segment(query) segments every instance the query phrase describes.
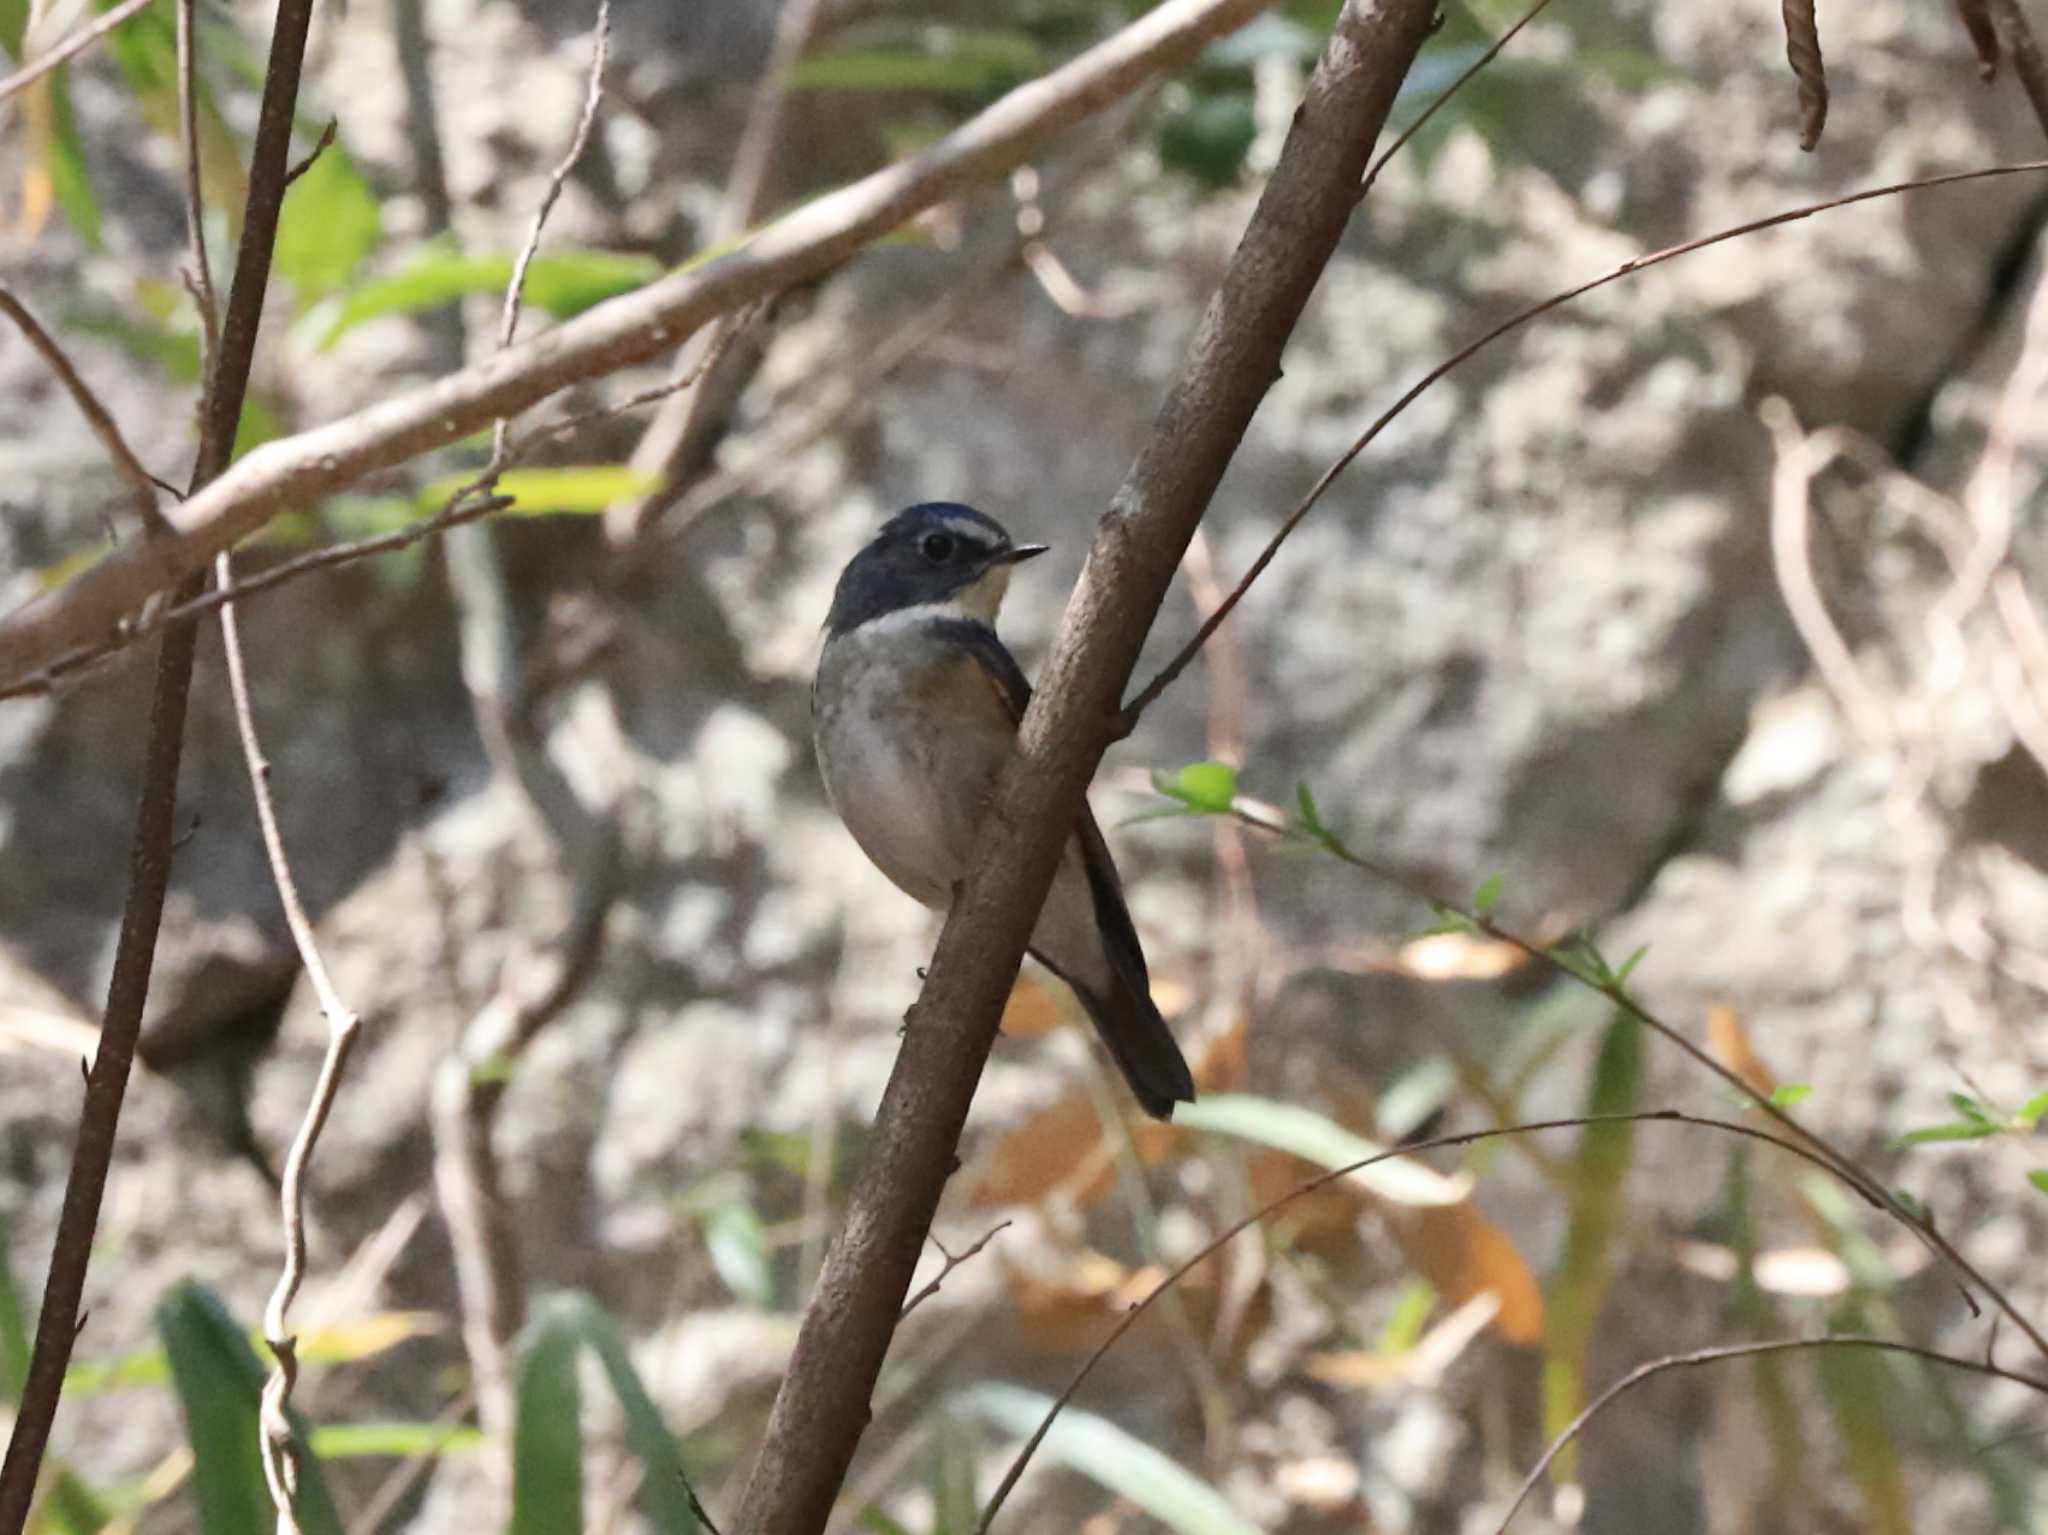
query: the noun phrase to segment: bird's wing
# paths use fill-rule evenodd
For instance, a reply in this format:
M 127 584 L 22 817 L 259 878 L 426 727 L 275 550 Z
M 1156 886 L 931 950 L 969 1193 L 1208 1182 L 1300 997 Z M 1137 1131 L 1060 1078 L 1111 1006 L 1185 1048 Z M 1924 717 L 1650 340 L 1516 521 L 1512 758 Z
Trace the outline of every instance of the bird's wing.
M 961 618 L 943 620 L 935 626 L 941 638 L 959 647 L 976 665 L 983 678 L 988 682 L 1009 715 L 1013 726 L 1020 722 L 1032 696 L 1032 688 L 1015 659 L 991 627 L 975 621 Z
M 1084 802 L 1076 829 L 1092 894 L 1106 959 L 1144 994 L 1148 990 L 1147 969 L 1140 942 L 1121 890 L 1120 879 L 1096 819 Z M 1014 657 L 990 626 L 964 619 L 945 621 L 942 633 L 966 652 L 1006 706 L 1014 723 L 1020 722 L 1033 690 Z

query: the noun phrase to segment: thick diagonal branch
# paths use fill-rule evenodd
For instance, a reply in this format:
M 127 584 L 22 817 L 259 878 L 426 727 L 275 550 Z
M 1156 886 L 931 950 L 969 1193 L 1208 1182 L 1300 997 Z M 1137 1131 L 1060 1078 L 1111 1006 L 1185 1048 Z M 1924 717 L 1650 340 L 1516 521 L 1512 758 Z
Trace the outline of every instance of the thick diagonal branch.
M 846 1218 L 805 1319 L 744 1500 L 739 1528 L 756 1535 L 822 1530 L 864 1425 L 873 1387 L 1018 965 L 1087 783 L 1112 732 L 1119 696 L 1189 541 L 1279 366 L 1282 350 L 1349 218 L 1372 148 L 1433 15 L 1432 0 L 1348 0 L 1265 192 L 1145 446 L 1101 526 L 987 822 L 975 868 L 955 902 L 877 1117 L 876 1133 Z
M 200 494 L 167 515 L 174 533 L 126 545 L 63 588 L 25 603 L 0 623 L 0 684 L 18 681 L 72 651 L 97 644 L 154 593 L 171 589 L 206 567 L 212 557 L 288 510 L 301 509 L 370 475 L 456 441 L 569 385 L 665 355 L 710 321 L 829 271 L 921 211 L 1011 168 L 1036 146 L 1190 58 L 1209 40 L 1243 24 L 1271 0 L 1170 0 L 1051 74 L 1015 90 L 925 152 L 812 203 L 767 229 L 740 249 L 611 301 L 508 351 L 326 426 L 260 447 Z

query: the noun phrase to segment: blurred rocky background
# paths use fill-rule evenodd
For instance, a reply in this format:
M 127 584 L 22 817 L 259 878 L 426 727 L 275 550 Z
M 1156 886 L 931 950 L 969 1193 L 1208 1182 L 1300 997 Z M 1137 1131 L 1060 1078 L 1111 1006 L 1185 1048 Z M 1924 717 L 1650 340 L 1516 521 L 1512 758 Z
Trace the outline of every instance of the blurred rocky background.
M 314 1423 L 461 1423 L 490 1387 L 465 1339 L 445 1197 L 461 1117 L 491 1137 L 511 1241 L 496 1276 L 517 1298 L 586 1290 L 615 1318 L 713 1513 L 730 1508 L 937 927 L 864 862 L 825 804 L 808 746 L 808 679 L 833 578 L 882 518 L 912 500 L 967 500 L 1056 551 L 1016 582 L 1004 627 L 1030 670 L 1269 167 L 1321 37 L 1313 4 L 1271 14 L 1188 72 L 745 324 L 708 373 L 672 465 L 679 495 L 631 535 L 640 478 L 584 474 L 485 530 L 303 580 L 245 604 L 256 697 L 289 847 L 337 981 L 366 1028 L 310 1181 L 313 1277 L 296 1313 L 329 1347 L 299 1393 Z M 1205 655 L 1110 756 L 1095 801 L 1107 825 L 1159 806 L 1147 773 L 1221 758 L 1247 795 L 1290 806 L 1302 784 L 1352 847 L 1461 898 L 1498 873 L 1502 919 L 1545 942 L 1587 925 L 1651 1008 L 1915 1196 L 2029 1315 L 2048 1324 L 2046 1154 L 2029 1131 L 1899 1148 L 1898 1136 L 2048 1089 L 2048 547 L 2039 526 L 2048 300 L 2036 247 L 2048 183 L 2021 175 L 1867 203 L 1721 245 L 1606 287 L 1462 363 L 1338 480 Z M 1107 1361 L 1077 1404 L 1165 1453 L 1259 1529 L 1487 1530 L 1559 1415 L 1645 1358 L 1752 1336 L 1883 1330 L 1982 1355 L 1988 1328 L 1917 1245 L 1798 1164 L 1676 1125 L 1552 1136 L 1425 1159 L 1477 1182 L 1451 1207 L 1366 1188 L 1304 1203 L 1229 1250 Z M 1863 186 L 2040 155 L 2043 131 L 2011 78 L 1987 85 L 1949 8 L 1904 0 L 1823 9 L 1833 105 L 1819 151 L 1803 155 L 1776 5 L 1561 0 L 1380 178 L 1323 282 L 1141 670 L 1165 661 L 1325 466 L 1419 374 L 1514 310 L 1650 250 Z M 1212 822 L 1164 818 L 1112 830 L 1161 997 L 1210 1089 L 1256 1094 L 1372 1137 L 1626 1106 L 1739 1114 L 1725 1085 L 1493 943 L 1407 937 L 1433 918 L 1407 891 Z M 56 1452 L 138 1530 L 191 1529 L 177 1400 L 148 1368 L 158 1304 L 192 1278 L 253 1323 L 280 1259 L 273 1175 L 307 1101 L 326 1035 L 270 887 L 213 632 L 205 636 L 181 794 L 188 822 L 78 1348 L 89 1373 L 60 1416 Z M 1015 1443 L 1013 1386 L 1054 1392 L 1149 1278 L 1310 1169 L 1249 1139 L 1134 1126 L 1055 984 L 1026 974 L 937 1234 L 953 1251 L 1012 1221 L 905 1325 L 846 1504 L 847 1528 L 960 1530 L 960 1488 L 987 1495 Z M 305 107 L 339 139 L 294 197 L 252 433 L 317 425 L 489 349 L 502 281 L 445 274 L 516 250 L 583 101 L 592 16 L 562 0 L 359 0 L 321 15 Z M 621 0 L 597 132 L 548 229 L 564 314 L 914 147 L 1113 25 L 1113 4 Z M 1606 1414 L 1517 1527 L 1659 1534 L 2048 1528 L 2039 1399 L 1885 1359 L 1793 1357 L 1669 1375 Z M 136 663 L 0 710 L 0 1206 L 15 1285 L 33 1302 L 71 1151 L 79 1065 L 112 960 L 148 679 Z M 5 280 L 59 331 L 153 469 L 181 480 L 193 437 L 176 153 L 131 57 L 103 50 L 64 74 L 87 191 L 35 201 L 52 152 L 18 110 L 0 152 L 10 224 Z M 67 398 L 15 335 L 0 336 L 0 575 L 11 607 L 103 542 L 121 488 Z M 326 1471 L 353 1529 L 476 1530 L 500 1519 L 493 1455 L 443 1435 L 423 1455 L 335 1454 Z M 246 569 L 419 514 L 414 499 L 481 460 L 473 447 L 389 477 L 246 548 Z M 1158 1528 L 1156 1508 L 1046 1456 L 1006 1521 L 1044 1531 Z M 216 137 L 246 136 L 265 16 L 252 4 L 202 9 Z M 653 407 L 595 420 L 548 447 L 556 466 L 643 465 Z M 1408 119 L 1514 12 L 1465 0 L 1423 57 Z M 636 1465 L 593 1394 L 594 1496 L 628 1522 Z M 665 377 L 651 368 L 533 413 L 594 412 Z M 522 1018 L 531 1044 L 476 1056 L 487 1016 Z M 759 186 L 733 173 L 752 126 L 771 125 Z

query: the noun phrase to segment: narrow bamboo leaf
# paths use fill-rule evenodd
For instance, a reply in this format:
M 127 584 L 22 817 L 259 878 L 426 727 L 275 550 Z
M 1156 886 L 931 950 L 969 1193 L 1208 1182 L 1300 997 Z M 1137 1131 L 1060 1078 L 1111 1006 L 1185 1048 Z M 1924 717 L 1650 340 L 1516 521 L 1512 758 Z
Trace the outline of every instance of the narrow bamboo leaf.
M 31 1350 L 32 1328 L 23 1297 L 14 1279 L 11 1261 L 11 1232 L 5 1215 L 0 1213 L 0 1405 L 18 1404 L 27 1373 Z
M 259 1456 L 258 1408 L 266 1372 L 243 1332 L 212 1293 L 189 1280 L 173 1288 L 158 1307 L 155 1321 L 184 1414 L 194 1458 L 192 1480 L 203 1535 L 238 1535 L 271 1527 L 276 1520 Z M 318 1461 L 306 1445 L 304 1425 L 293 1418 L 294 1442 L 299 1478 L 296 1514 L 304 1535 L 341 1535 L 341 1524 L 326 1489 Z
M 1574 1160 L 1574 1197 L 1564 1256 L 1550 1290 L 1543 1381 L 1545 1432 L 1556 1436 L 1585 1405 L 1588 1359 L 1611 1279 L 1613 1234 L 1621 1214 L 1622 1191 L 1633 1155 L 1633 1126 L 1626 1123 L 1588 1124 L 1581 1133 Z M 1634 1017 L 1617 1012 L 1610 1021 L 1595 1062 L 1586 1113 L 1597 1116 L 1630 1112 L 1637 1107 L 1643 1079 L 1642 1029 Z M 1575 1447 L 1568 1447 L 1556 1462 L 1558 1479 L 1568 1481 L 1577 1476 Z
M 1238 1513 L 1220 1494 L 1182 1466 L 1105 1418 L 1070 1406 L 1055 1419 L 1042 1444 L 1042 1451 L 1138 1506 L 1179 1535 L 1255 1535 L 1258 1527 Z M 1043 1394 L 989 1382 L 971 1389 L 963 1399 L 966 1408 L 1008 1433 L 1023 1436 L 1033 1433 L 1053 1403 Z
M 1926 1127 L 1907 1132 L 1894 1140 L 1894 1149 L 1926 1144 L 1984 1139 L 1998 1134 L 2000 1127 L 1993 1123 L 1977 1119 L 1965 1119 Z
M 2048 1170 L 2032 1170 L 2027 1175 L 2027 1180 L 2032 1187 L 2044 1194 L 2048 1194 Z
M 1171 775 L 1155 776 L 1155 785 L 1161 793 L 1200 813 L 1217 815 L 1230 813 L 1236 792 L 1237 775 L 1233 767 L 1219 762 L 1208 761 L 1186 765 Z
M 1183 1127 L 1224 1134 L 1266 1145 L 1333 1170 L 1381 1154 L 1388 1149 L 1357 1135 L 1312 1110 L 1250 1094 L 1214 1094 L 1176 1109 L 1175 1123 Z M 1470 1191 L 1466 1179 L 1448 1177 L 1408 1157 L 1393 1157 L 1350 1175 L 1375 1194 L 1397 1204 L 1426 1207 L 1458 1204 Z
M 2027 1100 L 2016 1112 L 2014 1118 L 2017 1125 L 2024 1129 L 2032 1129 L 2044 1116 L 2048 1116 L 2048 1092 L 2042 1092 Z
M 68 86 L 68 66 L 55 71 L 48 79 L 49 138 L 44 147 L 43 165 L 49 177 L 52 196 L 75 233 L 88 248 L 96 251 L 103 248 L 100 210 L 91 183 Z
M 386 1422 L 382 1423 L 326 1424 L 313 1427 L 310 1438 L 315 1452 L 324 1462 L 356 1458 L 405 1458 L 417 1456 L 442 1457 L 475 1453 L 486 1445 L 482 1432 L 468 1426 L 427 1422 Z
M 616 501 L 651 490 L 658 477 L 623 465 L 588 465 L 513 470 L 501 475 L 494 493 L 513 498 L 513 503 L 495 516 L 597 515 Z M 426 515 L 439 511 L 455 493 L 474 479 L 474 474 L 456 474 L 437 479 L 415 497 L 415 508 Z
M 390 275 L 363 283 L 342 298 L 327 319 L 319 344 L 324 349 L 355 327 L 373 318 L 428 311 L 474 293 L 502 295 L 512 274 L 513 258 L 508 252 L 475 256 L 429 247 Z M 535 258 L 529 267 L 523 294 L 524 302 L 558 319 L 570 317 L 608 298 L 644 286 L 663 270 L 652 257 L 630 253 L 557 248 Z
M 580 1390 L 576 1377 L 576 1356 L 584 1345 L 592 1350 L 622 1410 L 629 1445 L 645 1471 L 635 1501 L 662 1535 L 693 1535 L 698 1526 L 688 1495 L 679 1448 L 631 1364 L 619 1332 L 610 1317 L 589 1296 L 571 1293 L 549 1297 L 536 1307 L 523 1350 L 515 1431 L 514 1517 L 511 1535 L 540 1535 L 581 1528 Z M 527 1465 L 529 1448 L 536 1462 Z
M 552 1535 L 583 1529 L 581 1394 L 577 1370 L 579 1339 L 554 1309 L 538 1309 L 522 1340 L 516 1379 L 512 1503 L 510 1535 Z

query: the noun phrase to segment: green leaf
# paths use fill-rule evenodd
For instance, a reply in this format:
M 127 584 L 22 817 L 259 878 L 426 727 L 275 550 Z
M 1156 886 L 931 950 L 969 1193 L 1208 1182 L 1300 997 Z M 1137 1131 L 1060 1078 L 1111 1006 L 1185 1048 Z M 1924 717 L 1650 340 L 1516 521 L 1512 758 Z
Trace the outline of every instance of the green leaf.
M 1648 945 L 1643 945 L 1634 950 L 1615 974 L 1615 983 L 1617 987 L 1625 986 L 1630 976 L 1648 953 Z
M 1498 904 L 1503 888 L 1504 874 L 1496 871 L 1484 881 L 1475 894 L 1472 905 L 1478 917 L 1483 920 L 1490 919 Z
M 466 256 L 442 247 L 422 250 L 397 271 L 354 288 L 325 317 L 319 346 L 329 347 L 350 330 L 371 319 L 431 310 L 476 292 L 502 296 L 513 272 L 513 257 L 509 254 Z M 645 285 L 659 275 L 662 267 L 654 258 L 638 254 L 557 248 L 535 258 L 529 266 L 523 297 L 525 304 L 558 319 L 571 317 L 611 297 Z
M 788 90 L 910 91 L 985 97 L 999 94 L 1040 75 L 1050 62 L 1043 46 L 1027 33 L 1013 30 L 922 24 L 910 29 L 892 25 L 866 29 L 864 45 L 813 51 L 790 68 L 784 78 Z
M 494 516 L 598 515 L 614 502 L 644 493 L 654 486 L 659 476 L 624 465 L 587 465 L 512 470 L 500 476 L 494 494 L 513 498 L 514 503 Z M 413 503 L 418 512 L 429 515 L 440 511 L 452 495 L 475 479 L 473 472 L 442 477 L 421 490 Z
M 1179 1535 L 1256 1535 L 1258 1526 L 1241 1516 L 1219 1493 L 1156 1449 L 1103 1417 L 1069 1406 L 1055 1419 L 1041 1444 L 1044 1452 L 1133 1503 Z M 1040 1393 L 990 1382 L 973 1388 L 962 1397 L 964 1407 L 1009 1433 L 1025 1437 L 1035 1431 L 1053 1402 Z
M 576 1332 L 545 1310 L 535 1316 L 520 1347 L 515 1389 L 511 1535 L 548 1535 L 584 1529 L 581 1415 L 581 1393 L 577 1365 L 581 1344 Z
M 29 1526 L 30 1535 L 96 1535 L 112 1521 L 116 1510 L 68 1466 L 53 1458 L 48 1465 L 37 1511 Z
M 1405 1353 L 1419 1341 L 1437 1297 L 1434 1287 L 1420 1277 L 1412 1275 L 1403 1280 L 1397 1293 L 1394 1307 L 1380 1334 L 1377 1350 L 1382 1357 L 1394 1357 Z
M 912 1535 L 907 1528 L 887 1515 L 878 1505 L 869 1504 L 862 1511 L 856 1521 L 857 1527 L 874 1535 Z
M 1221 94 L 1197 96 L 1160 119 L 1157 135 L 1161 161 L 1167 168 L 1187 176 L 1206 189 L 1230 186 L 1242 171 L 1246 155 L 1256 137 L 1256 119 L 1252 95 L 1248 89 Z
M 1328 842 L 1330 834 L 1320 815 L 1311 791 L 1305 781 L 1297 784 L 1297 815 L 1300 828 L 1317 841 Z
M 1951 1092 L 1948 1097 L 1951 1105 L 1963 1118 L 1989 1125 L 1995 1124 L 1996 1116 L 1983 1102 L 1965 1093 Z
M 1155 777 L 1155 784 L 1162 793 L 1201 814 L 1225 815 L 1231 812 L 1236 792 L 1237 776 L 1235 769 L 1221 762 L 1205 761 L 1184 766 L 1171 777 Z
M 766 1251 L 762 1225 L 756 1212 L 747 1204 L 735 1202 L 720 1206 L 706 1214 L 703 1224 L 707 1249 L 719 1277 L 737 1297 L 765 1310 L 773 1301 L 773 1277 Z
M 1789 1109 L 1797 1106 L 1811 1096 L 1813 1089 L 1810 1084 L 1798 1083 L 1785 1083 L 1776 1088 L 1769 1097 L 1772 1105 L 1782 1109 Z
M 2014 1119 L 2016 1126 L 2023 1129 L 2032 1129 L 2048 1112 L 2048 1092 L 2042 1092 L 2029 1099 L 2015 1112 Z
M 1330 1169 L 1345 1167 L 1382 1154 L 1388 1149 L 1359 1136 L 1312 1110 L 1250 1094 L 1211 1094 L 1175 1108 L 1175 1125 L 1234 1137 L 1269 1146 Z M 1459 1204 L 1468 1194 L 1465 1180 L 1448 1177 L 1411 1158 L 1396 1155 L 1350 1175 L 1373 1192 L 1393 1203 L 1412 1206 L 1441 1206 Z
M 372 1457 L 389 1458 L 433 1457 L 473 1453 L 484 1448 L 487 1442 L 479 1430 L 462 1424 L 423 1422 L 385 1422 L 381 1423 L 327 1424 L 314 1427 L 310 1435 L 312 1446 L 322 1461 Z
M 1894 1149 L 1926 1144 L 1979 1140 L 1997 1135 L 2001 1128 L 1995 1124 L 1975 1119 L 1964 1119 L 1943 1124 L 1916 1129 L 1898 1137 L 1891 1143 Z
M 211 1292 L 188 1280 L 172 1288 L 156 1311 L 156 1325 L 183 1410 L 194 1458 L 192 1476 L 202 1535 L 240 1535 L 273 1527 L 275 1515 L 263 1472 L 259 1447 L 258 1408 L 266 1372 L 244 1334 Z M 292 1412 L 293 1446 L 299 1482 L 295 1511 L 304 1535 L 341 1535 L 341 1523 L 328 1494 L 318 1460 L 307 1446 L 305 1424 Z
M 339 142 L 329 144 L 286 192 L 273 256 L 276 271 L 294 286 L 302 306 L 347 284 L 375 248 L 382 230 L 379 202 Z
M 81 242 L 94 252 L 103 249 L 100 209 L 89 179 L 68 86 L 68 66 L 55 71 L 47 82 L 50 132 L 48 141 L 43 147 L 43 166 L 50 179 L 53 198 Z
M 0 1212 L 0 1405 L 18 1404 L 27 1374 L 31 1351 L 32 1330 L 24 1300 L 14 1278 L 10 1257 L 11 1233 L 5 1214 Z
M 595 1355 L 625 1419 L 627 1443 L 644 1470 L 635 1502 L 661 1535 L 692 1535 L 698 1529 L 677 1444 L 630 1362 L 615 1323 L 589 1296 L 572 1292 L 548 1297 L 537 1306 L 522 1341 L 514 1438 L 514 1509 L 510 1535 L 549 1535 L 582 1529 L 580 1394 L 576 1376 L 577 1350 L 587 1346 Z
M 2048 1195 L 2048 1170 L 2032 1170 L 2027 1175 L 2027 1181 L 2037 1190 Z

